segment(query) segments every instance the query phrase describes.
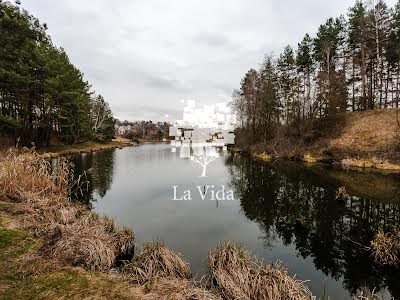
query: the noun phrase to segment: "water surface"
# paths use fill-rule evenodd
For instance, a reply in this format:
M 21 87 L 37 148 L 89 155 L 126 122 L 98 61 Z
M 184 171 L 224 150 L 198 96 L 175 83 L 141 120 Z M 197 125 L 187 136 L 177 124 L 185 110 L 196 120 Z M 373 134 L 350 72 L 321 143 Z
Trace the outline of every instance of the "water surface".
M 351 295 L 365 287 L 376 290 L 385 299 L 389 299 L 391 294 L 396 298 L 400 298 L 400 272 L 378 266 L 365 248 L 378 230 L 387 230 L 400 224 L 400 177 L 350 172 L 317 166 L 312 167 L 292 162 L 263 163 L 235 155 L 225 154 L 208 165 L 206 178 L 200 178 L 201 170 L 192 160 L 179 158 L 179 152 L 172 153 L 169 144 L 147 144 L 142 146 L 85 154 L 72 157 L 77 175 L 89 169 L 90 188 L 80 200 L 85 202 L 95 211 L 115 218 L 118 223 L 133 228 L 138 246 L 147 241 L 163 240 L 172 249 L 181 253 L 190 264 L 193 272 L 199 275 L 206 274 L 206 261 L 208 250 L 220 242 L 229 240 L 243 245 L 268 262 L 282 261 L 291 274 L 303 280 L 310 280 L 307 284 L 315 295 L 321 296 L 325 293 L 333 299 L 351 299 Z M 235 201 L 224 201 L 210 200 L 212 191 L 222 190 L 222 185 L 226 191 L 233 190 Z M 344 204 L 335 200 L 335 190 L 341 186 L 346 186 L 351 198 Z M 173 201 L 175 185 L 177 199 L 182 196 L 184 190 L 190 190 L 192 201 Z M 198 189 L 204 192 L 205 186 L 210 186 L 206 196 L 206 200 L 202 200 Z

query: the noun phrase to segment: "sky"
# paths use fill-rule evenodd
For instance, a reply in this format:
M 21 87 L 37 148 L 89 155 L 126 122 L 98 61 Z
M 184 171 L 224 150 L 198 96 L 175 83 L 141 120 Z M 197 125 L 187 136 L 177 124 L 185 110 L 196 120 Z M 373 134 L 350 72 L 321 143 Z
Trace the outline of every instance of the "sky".
M 172 0 L 121 0 L 117 1 L 103 0 L 90 1 L 74 0 L 21 0 L 22 6 L 48 26 L 48 32 L 56 45 L 65 49 L 72 63 L 82 71 L 96 93 L 101 94 L 109 102 L 116 118 L 133 121 L 137 120 L 172 121 L 181 118 L 185 100 L 192 99 L 202 104 L 230 101 L 233 90 L 239 87 L 241 78 L 251 68 L 259 68 L 265 54 L 279 55 L 285 45 L 296 46 L 305 33 L 315 34 L 318 26 L 330 17 L 336 17 L 347 13 L 348 8 L 354 4 L 355 0 Z M 387 5 L 393 6 L 395 0 L 386 0 Z

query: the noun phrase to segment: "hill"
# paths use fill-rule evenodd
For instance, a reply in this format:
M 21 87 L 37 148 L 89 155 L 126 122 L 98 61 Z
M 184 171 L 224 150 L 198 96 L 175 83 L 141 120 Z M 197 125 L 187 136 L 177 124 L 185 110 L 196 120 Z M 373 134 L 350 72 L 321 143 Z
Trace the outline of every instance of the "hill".
M 314 121 L 304 133 L 288 133 L 288 130 L 280 130 L 276 137 L 268 142 L 252 146 L 251 151 L 254 156 L 261 159 L 284 158 L 303 160 L 309 162 L 326 162 L 340 165 L 347 168 L 371 168 L 390 171 L 400 172 L 400 109 L 382 109 L 369 111 L 341 113 L 333 116 Z

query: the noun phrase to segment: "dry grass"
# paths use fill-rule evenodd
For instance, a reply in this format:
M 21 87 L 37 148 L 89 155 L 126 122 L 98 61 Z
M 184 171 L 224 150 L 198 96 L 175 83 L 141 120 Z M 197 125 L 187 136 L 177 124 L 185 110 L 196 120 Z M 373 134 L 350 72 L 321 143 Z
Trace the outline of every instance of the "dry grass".
M 217 295 L 216 295 L 202 287 L 196 287 L 196 283 L 192 281 L 184 279 L 160 279 L 157 283 L 150 287 L 150 292 L 146 295 L 146 299 L 163 299 L 186 300 L 220 300 L 221 298 Z
M 248 251 L 232 243 L 228 242 L 219 245 L 214 249 L 209 251 L 208 264 L 211 278 L 210 283 L 219 293 L 225 299 L 263 299 L 267 300 L 284 299 L 290 300 L 299 299 L 311 299 L 311 294 L 307 287 L 301 282 L 289 276 L 284 268 L 280 264 L 267 265 L 257 259 L 252 257 Z
M 191 272 L 188 264 L 184 261 L 180 255 L 170 250 L 162 242 L 151 242 L 145 244 L 138 256 L 136 256 L 132 262 L 126 264 L 122 269 L 123 277 L 136 284 L 143 285 L 147 292 L 146 299 L 166 299 L 189 300 L 198 300 L 203 299 L 208 300 L 221 299 L 219 296 L 214 294 L 199 283 L 195 282 L 192 278 Z
M 268 154 L 264 152 L 260 153 L 254 153 L 252 154 L 253 158 L 264 161 L 268 161 L 272 159 L 273 158 L 272 155 Z
M 379 232 L 371 242 L 371 248 L 375 261 L 383 265 L 398 266 L 400 265 L 400 229 L 397 229 L 392 232 L 387 233 Z
M 188 264 L 184 261 L 180 255 L 170 250 L 161 242 L 150 242 L 144 245 L 140 253 L 129 263 L 124 266 L 123 272 L 129 276 L 135 283 L 142 284 L 146 283 L 159 277 L 163 278 L 182 279 L 191 279 L 191 272 Z
M 346 114 L 346 126 L 342 130 L 341 134 L 330 142 L 330 147 L 341 149 L 346 152 L 353 153 L 361 153 L 365 154 L 372 153 L 390 154 L 390 152 L 395 151 L 397 144 L 398 146 L 399 131 L 396 119 L 396 109 L 386 109 L 382 110 L 375 110 Z
M 69 201 L 70 188 L 73 176 L 71 169 L 66 161 L 62 160 L 58 166 L 52 170 L 49 163 L 36 153 L 30 152 L 19 154 L 14 150 L 10 150 L 4 158 L 0 160 L 0 198 L 10 202 L 18 202 L 18 205 L 9 206 L 10 213 L 18 216 L 22 223 L 22 227 L 43 238 L 46 242 L 40 250 L 41 254 L 45 255 L 51 259 L 56 259 L 60 262 L 69 265 L 81 266 L 93 270 L 107 270 L 113 266 L 118 256 L 133 253 L 134 241 L 132 232 L 126 229 L 118 229 L 113 220 L 106 218 L 101 218 L 80 206 Z
M 38 152 L 46 157 L 57 157 L 75 154 L 93 152 L 112 149 L 116 148 L 120 148 L 129 146 L 130 140 L 122 138 L 117 138 L 110 142 L 106 143 L 101 143 L 92 141 L 86 142 L 80 144 L 66 145 L 60 144 L 62 145 L 56 145 L 45 148 Z
M 375 289 L 371 291 L 371 290 L 365 287 L 362 290 L 358 295 L 353 298 L 355 300 L 380 300 L 383 299 L 376 294 L 375 293 Z
M 371 159 L 349 158 L 342 159 L 340 162 L 341 167 L 347 170 L 350 169 L 355 168 L 359 168 L 363 169 L 367 168 L 371 168 L 384 171 L 399 172 L 400 172 L 400 165 L 391 163 L 387 160 L 377 159 L 379 158 L 373 157 Z

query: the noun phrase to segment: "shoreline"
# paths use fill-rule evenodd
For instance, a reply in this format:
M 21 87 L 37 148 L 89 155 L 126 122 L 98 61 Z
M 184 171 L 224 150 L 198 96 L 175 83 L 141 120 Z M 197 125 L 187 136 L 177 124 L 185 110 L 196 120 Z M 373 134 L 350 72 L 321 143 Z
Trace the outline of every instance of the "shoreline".
M 79 144 L 68 145 L 52 146 L 42 149 L 38 150 L 37 153 L 43 156 L 51 158 L 55 158 L 63 156 L 101 151 L 119 148 L 120 149 L 126 147 L 138 146 L 142 144 L 161 143 L 170 143 L 170 141 L 156 140 L 139 140 L 139 143 L 135 145 L 131 145 L 132 141 L 128 139 L 118 137 L 110 142 L 104 143 L 96 142 L 92 141 L 86 142 Z
M 373 172 L 381 174 L 400 174 L 400 164 L 392 163 L 385 160 L 373 157 L 374 158 L 360 158 L 348 157 L 340 159 L 333 156 L 314 155 L 310 153 L 302 154 L 298 153 L 290 156 L 279 156 L 267 153 L 266 151 L 257 151 L 251 150 L 249 151 L 239 147 L 235 147 L 229 150 L 231 153 L 243 155 L 248 155 L 253 159 L 266 162 L 279 160 L 296 161 L 312 165 L 317 164 L 326 166 L 339 168 L 345 170 L 349 170 L 361 172 Z
M 72 155 L 75 154 L 88 153 L 106 150 L 118 148 L 130 147 L 130 140 L 116 139 L 112 141 L 107 143 L 92 142 L 94 141 L 85 142 L 81 144 L 65 145 L 55 146 L 51 146 L 47 148 L 38 150 L 37 153 L 44 157 L 55 158 L 62 156 Z

